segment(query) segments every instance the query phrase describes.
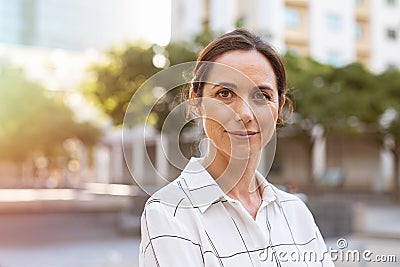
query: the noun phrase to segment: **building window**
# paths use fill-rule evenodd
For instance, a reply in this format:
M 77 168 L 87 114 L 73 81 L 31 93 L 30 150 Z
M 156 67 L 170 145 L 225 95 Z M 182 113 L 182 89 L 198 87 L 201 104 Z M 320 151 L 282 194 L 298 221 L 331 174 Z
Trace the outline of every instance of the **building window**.
M 326 55 L 326 64 L 328 64 L 336 67 L 340 66 L 342 62 L 340 53 L 339 53 L 336 51 L 328 51 Z
M 392 63 L 388 63 L 386 67 L 386 70 L 390 70 L 388 71 L 392 70 L 395 71 L 393 70 L 398 70 L 398 68 L 396 64 Z
M 267 30 L 265 30 L 258 33 L 265 39 L 268 40 L 270 40 L 270 41 L 274 39 L 274 37 L 273 33 Z
M 392 5 L 390 6 L 396 5 L 396 2 L 398 1 L 394 0 L 386 0 L 387 5 Z
M 288 9 L 285 10 L 285 23 L 287 27 L 299 27 L 301 22 L 300 14 L 298 10 L 288 8 Z
M 287 53 L 294 56 L 298 56 L 302 53 L 300 53 L 301 49 L 299 47 L 295 46 L 288 46 L 286 50 Z
M 396 30 L 392 29 L 387 29 L 386 34 L 388 39 L 391 40 L 396 40 L 397 36 L 397 34 Z
M 340 16 L 336 14 L 331 13 L 326 16 L 326 24 L 329 29 L 334 30 L 339 30 L 341 27 L 342 22 Z
M 355 31 L 355 36 L 356 40 L 358 40 L 362 39 L 363 31 L 362 33 L 362 28 L 360 24 L 356 24 Z

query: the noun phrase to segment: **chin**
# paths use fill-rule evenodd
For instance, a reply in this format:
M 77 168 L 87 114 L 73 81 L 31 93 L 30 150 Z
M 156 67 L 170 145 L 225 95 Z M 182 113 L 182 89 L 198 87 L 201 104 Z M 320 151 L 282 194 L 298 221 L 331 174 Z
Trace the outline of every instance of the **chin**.
M 262 152 L 262 148 L 260 147 L 252 149 L 249 150 L 247 149 L 234 149 L 236 150 L 227 154 L 233 159 L 240 160 L 242 160 L 249 159 L 253 157 L 258 157 L 261 153 Z

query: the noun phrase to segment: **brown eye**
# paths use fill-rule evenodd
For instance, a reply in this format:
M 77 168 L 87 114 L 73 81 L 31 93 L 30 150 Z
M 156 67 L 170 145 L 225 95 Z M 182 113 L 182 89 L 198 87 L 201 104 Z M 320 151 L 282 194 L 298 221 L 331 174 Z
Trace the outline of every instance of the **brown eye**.
M 271 98 L 267 93 L 260 91 L 256 92 L 254 95 L 254 99 L 257 100 L 270 100 Z
M 224 98 L 231 98 L 233 96 L 232 92 L 228 89 L 223 89 L 219 91 L 218 90 L 217 94 L 219 97 Z

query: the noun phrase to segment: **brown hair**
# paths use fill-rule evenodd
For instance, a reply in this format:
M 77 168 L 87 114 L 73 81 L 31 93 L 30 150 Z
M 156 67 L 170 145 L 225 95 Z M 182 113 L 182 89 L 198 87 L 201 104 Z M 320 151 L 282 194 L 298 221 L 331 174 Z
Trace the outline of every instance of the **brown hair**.
M 280 109 L 279 110 L 279 117 L 278 122 L 279 124 L 283 122 L 283 116 L 281 110 L 282 100 L 287 98 L 287 84 L 285 68 L 282 59 L 278 53 L 271 45 L 263 40 L 258 36 L 244 29 L 237 29 L 224 34 L 218 37 L 208 44 L 200 53 L 197 59 L 193 73 L 194 77 L 191 83 L 190 91 L 194 93 L 196 97 L 202 97 L 203 89 L 205 83 L 209 68 L 207 68 L 207 62 L 213 62 L 221 55 L 229 51 L 238 50 L 243 50 L 247 51 L 252 50 L 256 50 L 265 56 L 266 59 L 270 62 L 276 77 L 278 92 Z M 289 99 L 288 103 L 290 112 L 293 109 Z

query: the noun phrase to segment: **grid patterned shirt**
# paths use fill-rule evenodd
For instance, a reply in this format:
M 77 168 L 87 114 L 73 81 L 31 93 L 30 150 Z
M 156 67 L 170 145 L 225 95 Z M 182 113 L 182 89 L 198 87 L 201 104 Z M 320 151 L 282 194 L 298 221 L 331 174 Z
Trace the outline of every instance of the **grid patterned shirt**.
M 262 203 L 254 219 L 244 208 L 239 201 L 233 199 L 226 195 L 211 176 L 196 158 L 192 158 L 177 179 L 154 194 L 147 202 L 141 218 L 141 235 L 139 263 L 141 267 L 219 267 L 308 266 L 334 266 L 327 252 L 325 244 L 310 212 L 304 203 L 294 195 L 281 191 L 269 183 L 260 173 L 256 172 L 256 178 L 263 188 Z

